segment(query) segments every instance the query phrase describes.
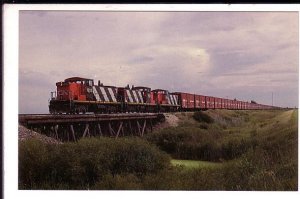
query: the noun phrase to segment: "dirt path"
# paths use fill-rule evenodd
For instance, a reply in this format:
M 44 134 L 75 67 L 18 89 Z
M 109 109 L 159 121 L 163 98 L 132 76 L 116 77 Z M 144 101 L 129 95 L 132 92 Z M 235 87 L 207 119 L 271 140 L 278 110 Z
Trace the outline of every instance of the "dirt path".
M 170 127 L 177 127 L 179 122 L 179 118 L 175 115 L 171 113 L 164 113 L 165 119 L 165 121 L 159 124 L 154 127 L 154 130 L 157 130 Z
M 295 111 L 293 110 L 290 110 L 286 111 L 276 117 L 275 119 L 281 123 L 287 123 L 291 120 L 293 112 Z
M 179 120 L 179 119 L 176 115 L 168 113 L 166 113 L 164 114 L 166 119 L 166 123 L 169 125 L 167 126 L 174 127 L 178 126 Z

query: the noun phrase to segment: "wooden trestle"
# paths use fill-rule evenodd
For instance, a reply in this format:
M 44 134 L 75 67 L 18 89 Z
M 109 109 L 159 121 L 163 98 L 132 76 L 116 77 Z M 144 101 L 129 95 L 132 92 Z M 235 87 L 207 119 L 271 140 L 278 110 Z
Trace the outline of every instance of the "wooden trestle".
M 147 133 L 153 131 L 153 125 L 164 120 L 164 115 L 157 113 L 124 113 L 120 114 L 102 114 L 70 115 L 25 115 L 19 114 L 19 123 L 25 126 L 30 129 L 62 141 L 76 141 L 81 138 L 95 136 L 106 136 L 118 138 L 120 136 L 142 136 Z

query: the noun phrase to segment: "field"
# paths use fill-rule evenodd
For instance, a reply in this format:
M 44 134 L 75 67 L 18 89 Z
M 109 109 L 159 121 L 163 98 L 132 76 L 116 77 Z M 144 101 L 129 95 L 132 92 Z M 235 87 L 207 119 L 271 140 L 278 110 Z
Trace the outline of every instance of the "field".
M 294 191 L 298 190 L 298 110 L 290 110 L 249 111 L 219 110 L 210 110 L 203 112 L 191 112 L 175 113 L 170 116 L 172 125 L 167 125 L 142 138 L 128 137 L 115 139 L 109 138 L 93 138 L 83 139 L 76 143 L 52 144 L 47 144 L 34 139 L 19 142 L 19 189 L 57 189 L 80 190 L 94 189 L 99 190 L 275 190 Z

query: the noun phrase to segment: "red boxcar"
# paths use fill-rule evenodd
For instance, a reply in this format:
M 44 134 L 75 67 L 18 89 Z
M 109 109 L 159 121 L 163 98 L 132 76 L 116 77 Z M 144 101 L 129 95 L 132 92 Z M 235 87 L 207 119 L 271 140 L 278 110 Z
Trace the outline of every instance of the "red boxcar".
M 232 101 L 234 100 L 228 99 L 228 109 L 233 109 L 233 102 Z
M 237 109 L 240 110 L 242 109 L 242 105 L 241 107 L 242 103 L 241 101 L 236 101 L 237 105 Z
M 247 110 L 247 102 L 244 102 L 244 110 Z
M 220 98 L 215 97 L 214 100 L 215 98 L 215 109 L 221 109 L 222 107 L 222 99 Z
M 240 101 L 234 100 L 233 99 L 235 109 L 238 109 L 239 107 L 239 103 L 238 102 Z
M 195 95 L 195 108 L 198 109 L 205 109 L 205 96 L 201 95 Z
M 223 99 L 224 105 L 224 109 L 229 109 L 229 100 L 227 99 Z
M 246 109 L 249 110 L 250 110 L 250 103 L 248 102 L 246 102 Z
M 263 109 L 263 105 L 259 104 L 258 105 L 258 109 Z
M 237 101 L 235 100 L 231 100 L 231 109 L 235 109 L 233 110 L 237 109 Z
M 233 109 L 233 102 L 232 101 L 234 100 L 228 99 L 228 109 Z
M 245 108 L 244 102 L 242 100 L 241 102 L 241 109 L 244 110 Z
M 179 101 L 181 105 L 181 108 L 186 109 L 188 107 L 187 102 L 187 97 L 186 93 L 175 93 L 178 94 Z
M 225 106 L 225 100 L 227 99 L 221 98 L 222 104 L 222 109 L 223 109 L 227 108 Z
M 251 110 L 253 109 L 253 104 L 252 103 L 248 103 L 248 109 Z
M 195 105 L 194 94 L 185 93 L 179 92 L 175 92 L 175 94 L 177 94 L 182 108 L 185 109 L 194 109 L 195 107 Z
M 254 104 L 252 104 L 252 109 L 255 110 L 257 109 L 257 104 L 252 103 Z
M 214 97 L 209 96 L 205 96 L 206 106 L 207 109 L 214 109 L 215 108 L 214 101 Z
M 190 94 L 188 93 L 187 95 L 188 109 L 194 109 L 195 107 L 195 99 L 194 94 Z
M 260 104 L 256 104 L 256 109 L 260 109 Z

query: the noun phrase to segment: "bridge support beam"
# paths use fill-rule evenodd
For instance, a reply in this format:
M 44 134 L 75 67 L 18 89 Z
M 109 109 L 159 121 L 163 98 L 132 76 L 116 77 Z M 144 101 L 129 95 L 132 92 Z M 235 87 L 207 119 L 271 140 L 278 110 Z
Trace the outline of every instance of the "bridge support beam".
M 123 136 L 138 136 L 143 137 L 147 133 L 152 132 L 154 124 L 160 122 L 162 117 L 161 114 L 148 114 L 126 115 L 121 115 L 82 115 L 81 117 L 77 115 L 72 116 L 68 115 L 64 117 L 55 115 L 56 116 L 47 116 L 46 120 L 42 116 L 32 117 L 34 116 L 29 117 L 19 118 L 20 123 L 30 129 L 34 130 L 38 132 L 62 141 L 78 141 L 79 139 L 94 136 L 105 136 L 117 138 Z

